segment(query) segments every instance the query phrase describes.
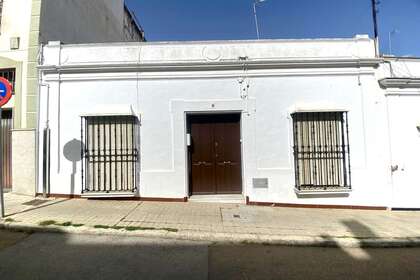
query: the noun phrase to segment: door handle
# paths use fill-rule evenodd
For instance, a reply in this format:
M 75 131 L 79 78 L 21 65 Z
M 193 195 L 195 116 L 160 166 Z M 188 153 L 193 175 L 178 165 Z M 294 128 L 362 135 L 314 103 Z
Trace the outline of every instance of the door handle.
M 204 161 L 199 161 L 201 162 L 193 163 L 194 166 L 199 166 L 204 165 L 208 166 L 212 164 Z

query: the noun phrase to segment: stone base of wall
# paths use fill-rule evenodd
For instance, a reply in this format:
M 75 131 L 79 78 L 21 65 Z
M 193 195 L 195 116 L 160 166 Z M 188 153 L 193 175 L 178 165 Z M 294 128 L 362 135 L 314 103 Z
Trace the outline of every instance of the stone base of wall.
M 12 192 L 14 193 L 35 196 L 36 194 L 35 190 L 36 186 L 36 149 L 35 145 L 36 133 L 36 129 L 20 129 L 16 130 L 12 130 L 12 179 L 13 177 Z

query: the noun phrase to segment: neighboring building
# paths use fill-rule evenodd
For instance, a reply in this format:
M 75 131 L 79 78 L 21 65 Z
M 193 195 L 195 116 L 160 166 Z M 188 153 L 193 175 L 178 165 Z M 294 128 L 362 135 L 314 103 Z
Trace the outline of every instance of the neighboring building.
M 4 122 L 2 135 L 6 135 L 5 157 L 1 165 L 5 167 L 4 185 L 9 188 L 13 186 L 15 192 L 30 194 L 35 194 L 35 169 L 35 130 L 37 126 L 38 82 L 38 72 L 37 67 L 40 57 L 40 46 L 52 40 L 59 40 L 66 43 L 123 42 L 144 41 L 143 31 L 134 16 L 125 5 L 123 0 L 91 0 L 87 1 L 55 0 L 0 0 L 0 22 L 1 26 L 0 43 L 0 76 L 6 77 L 13 84 L 14 95 L 3 114 Z M 15 168 L 10 168 L 12 157 Z M 13 129 L 12 138 L 8 132 Z
M 157 43 L 68 45 L 52 42 L 44 48 L 44 62 L 40 67 L 43 83 L 50 85 L 41 91 L 40 130 L 49 127 L 51 131 L 49 164 L 39 171 L 39 193 L 45 191 L 52 195 L 92 197 L 117 197 L 128 196 L 146 199 L 243 201 L 251 204 L 278 205 L 303 204 L 344 207 L 401 208 L 420 208 L 420 188 L 415 187 L 419 182 L 420 117 L 419 113 L 420 97 L 419 85 L 420 67 L 419 61 L 394 61 L 376 57 L 374 42 L 365 35 L 349 39 L 234 41 Z M 40 134 L 40 166 L 45 160 L 41 152 L 45 138 Z M 407 70 L 400 78 L 395 67 Z M 396 65 L 389 71 L 389 63 Z
M 385 90 L 384 94 L 386 98 L 386 108 L 388 115 L 387 119 L 389 128 L 390 156 L 390 168 L 392 172 L 392 207 L 397 208 L 420 208 L 420 190 L 419 186 L 420 178 L 420 77 L 420 58 L 394 57 L 384 58 L 384 63 L 379 74 L 381 87 Z

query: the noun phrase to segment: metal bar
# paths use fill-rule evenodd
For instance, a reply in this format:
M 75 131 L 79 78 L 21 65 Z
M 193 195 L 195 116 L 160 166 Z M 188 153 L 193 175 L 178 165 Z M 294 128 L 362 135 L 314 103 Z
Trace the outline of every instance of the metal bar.
M 329 152 L 328 157 L 329 164 L 328 165 L 328 169 L 330 170 L 329 175 L 329 182 L 328 186 L 333 185 L 334 183 L 334 160 L 330 157 L 332 157 L 333 149 L 333 145 L 334 145 L 333 141 L 332 128 L 333 117 L 334 117 L 333 113 L 328 113 L 329 115 L 329 117 L 327 121 L 328 123 L 328 141 L 329 139 L 328 148 Z
M 90 162 L 92 166 L 92 186 L 91 191 L 95 191 L 96 187 L 96 179 L 97 173 L 95 160 L 96 156 L 96 132 L 94 119 L 90 118 L 89 119 L 89 120 L 91 124 L 92 138 L 92 142 L 91 155 Z
M 348 171 L 348 183 L 347 187 L 351 188 L 351 173 L 350 156 L 350 152 L 349 135 L 348 118 L 348 112 L 345 112 L 344 114 L 346 126 L 346 131 L 347 145 L 348 167 L 347 165 Z
M 317 152 L 316 141 L 315 124 L 316 126 L 315 119 L 315 115 L 312 119 L 311 124 L 311 140 L 312 138 L 311 144 L 313 153 L 316 154 Z M 313 160 L 315 161 L 311 161 L 313 165 L 313 184 L 316 184 L 318 180 L 317 181 L 318 171 L 317 160 Z
M 108 148 L 109 154 L 109 185 L 110 183 L 109 189 L 112 190 L 113 190 L 112 179 L 112 124 L 111 119 L 108 123 L 109 141 L 109 150 Z
M 43 195 L 45 198 L 49 194 L 50 188 L 50 130 L 47 126 L 44 130 L 44 137 L 43 154 L 43 158 L 44 160 L 43 164 L 44 170 Z
M 136 181 L 135 174 L 135 160 L 134 162 L 135 156 L 135 148 L 134 125 L 134 119 L 133 122 L 131 124 L 131 136 L 132 156 L 131 161 L 132 159 L 131 165 L 132 169 L 131 171 L 132 183 L 133 184 L 131 185 L 134 192 L 135 188 L 135 179 Z
M 115 174 L 114 175 L 115 179 L 114 184 L 115 182 L 115 188 L 117 191 L 118 187 L 118 175 L 117 177 L 118 171 L 117 154 L 117 121 L 115 118 L 114 123 L 114 156 L 115 162 L 114 166 L 115 170 Z
M 123 155 L 122 136 L 122 127 L 123 121 L 119 122 L 120 130 L 120 148 L 119 152 L 120 158 L 120 169 L 119 174 L 120 172 L 120 189 L 122 192 L 123 188 L 123 171 L 122 173 L 123 167 L 123 158 L 122 153 Z
M 342 133 L 342 147 L 343 165 L 344 170 L 343 175 L 344 185 L 347 185 L 347 178 L 346 161 L 346 152 L 345 141 L 345 137 L 344 133 Z M 343 132 L 344 132 L 344 118 L 341 122 L 341 127 Z
M 84 145 L 85 158 L 83 161 L 84 166 L 86 170 L 85 183 L 85 190 L 89 188 L 91 172 L 89 162 L 90 155 L 89 146 L 90 136 L 88 122 L 87 118 L 85 118 L 84 124 L 86 137 L 85 135 L 85 142 L 81 144 Z
M 335 128 L 335 142 L 336 140 L 335 147 L 335 156 L 337 157 L 336 163 L 337 173 L 337 183 L 338 185 L 342 185 L 341 182 L 341 160 L 337 158 L 339 158 L 340 158 L 340 136 L 339 138 L 340 130 L 339 125 L 341 122 L 342 115 L 340 113 L 336 113 Z
M 81 119 L 81 124 L 80 122 L 81 128 L 81 147 L 80 155 L 81 161 L 81 176 L 82 180 L 81 185 L 82 183 L 82 188 L 81 192 L 83 195 L 84 189 L 84 169 L 83 165 L 84 151 L 83 153 L 84 139 L 83 129 L 84 127 L 83 122 L 84 118 L 82 116 Z
M 125 141 L 126 147 L 125 145 L 126 151 L 126 157 L 125 155 L 126 162 L 125 166 L 126 172 L 126 190 L 130 189 L 129 188 L 128 167 L 129 162 L 128 153 L 128 122 L 129 124 L 128 119 L 125 123 Z
M 300 133 L 301 131 L 300 140 L 300 144 L 301 152 L 305 152 L 304 139 L 304 134 L 303 129 L 304 121 L 303 116 L 300 121 Z M 304 158 L 303 156 L 300 162 L 302 163 L 302 172 L 301 170 L 302 176 L 302 182 L 300 182 L 300 185 L 306 183 L 305 177 L 306 169 Z
M 0 172 L 0 216 L 2 219 L 5 215 L 4 197 L 3 182 L 3 174 L 4 173 Z M 2 142 L 3 131 L 4 130 L 0 129 L 2 135 L 0 135 L 0 157 L 1 161 L 3 157 L 3 140 Z M 0 106 L 0 124 L 2 124 L 2 110 Z
M 299 155 L 298 144 L 298 124 L 297 119 L 296 121 L 297 115 L 295 114 L 292 115 L 293 121 L 293 128 L 294 146 L 294 152 L 295 176 L 295 186 L 298 190 L 299 188 L 299 168 L 298 159 Z
M 311 155 L 312 153 L 313 155 L 313 149 L 311 141 L 311 119 L 312 119 L 310 114 L 309 116 L 308 114 L 306 123 L 307 137 L 307 148 Z M 308 169 L 308 183 L 312 185 L 313 183 L 313 167 L 312 162 L 308 157 L 307 161 Z
M 102 122 L 103 134 L 103 171 L 103 185 L 104 191 L 106 191 L 108 190 L 107 185 L 107 181 L 106 166 L 107 162 L 106 145 L 106 133 L 105 120 L 104 118 Z
M 101 156 L 101 150 L 100 131 L 100 123 L 98 119 L 96 126 L 97 124 L 97 156 L 96 161 L 98 170 L 97 175 L 98 187 L 98 191 L 101 191 L 102 187 L 101 174 L 101 162 L 100 164 Z

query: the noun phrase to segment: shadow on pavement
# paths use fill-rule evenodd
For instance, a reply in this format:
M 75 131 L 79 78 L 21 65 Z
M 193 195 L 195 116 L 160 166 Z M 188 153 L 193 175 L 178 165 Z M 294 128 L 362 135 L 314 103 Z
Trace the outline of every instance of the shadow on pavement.
M 235 279 L 393 279 L 418 279 L 420 272 L 419 260 L 420 249 L 414 248 L 390 249 L 334 248 L 312 247 L 292 247 L 246 244 L 239 245 L 157 239 L 122 236 L 57 234 L 51 233 L 38 233 L 30 236 L 15 245 L 0 251 L 0 279 L 91 279 Z M 357 231 L 357 234 L 373 234 L 367 226 L 355 221 L 344 221 L 350 231 Z
M 353 236 L 361 237 L 359 242 L 360 248 L 352 248 L 340 247 L 329 234 L 322 236 L 331 247 L 296 247 L 252 245 L 236 246 L 232 245 L 228 246 L 224 245 L 210 246 L 209 251 L 209 273 L 210 279 L 337 279 L 420 279 L 420 248 L 363 248 L 365 244 L 362 238 L 377 238 L 374 232 L 367 226 L 355 220 L 346 220 L 342 222 Z
M 67 199 L 62 199 L 58 201 L 53 201 L 55 202 L 48 200 L 44 200 L 46 201 L 45 204 L 39 203 L 39 205 L 31 208 L 19 211 L 14 211 L 16 212 L 10 213 L 6 212 L 5 218 L 6 217 L 10 217 L 14 215 L 19 214 L 30 212 L 35 210 L 47 207 L 58 204 L 63 203 L 67 201 L 72 200 L 71 198 Z M 31 205 L 27 205 L 27 202 L 23 203 L 22 204 L 22 205 L 29 206 Z M 52 203 L 47 203 L 50 202 Z

